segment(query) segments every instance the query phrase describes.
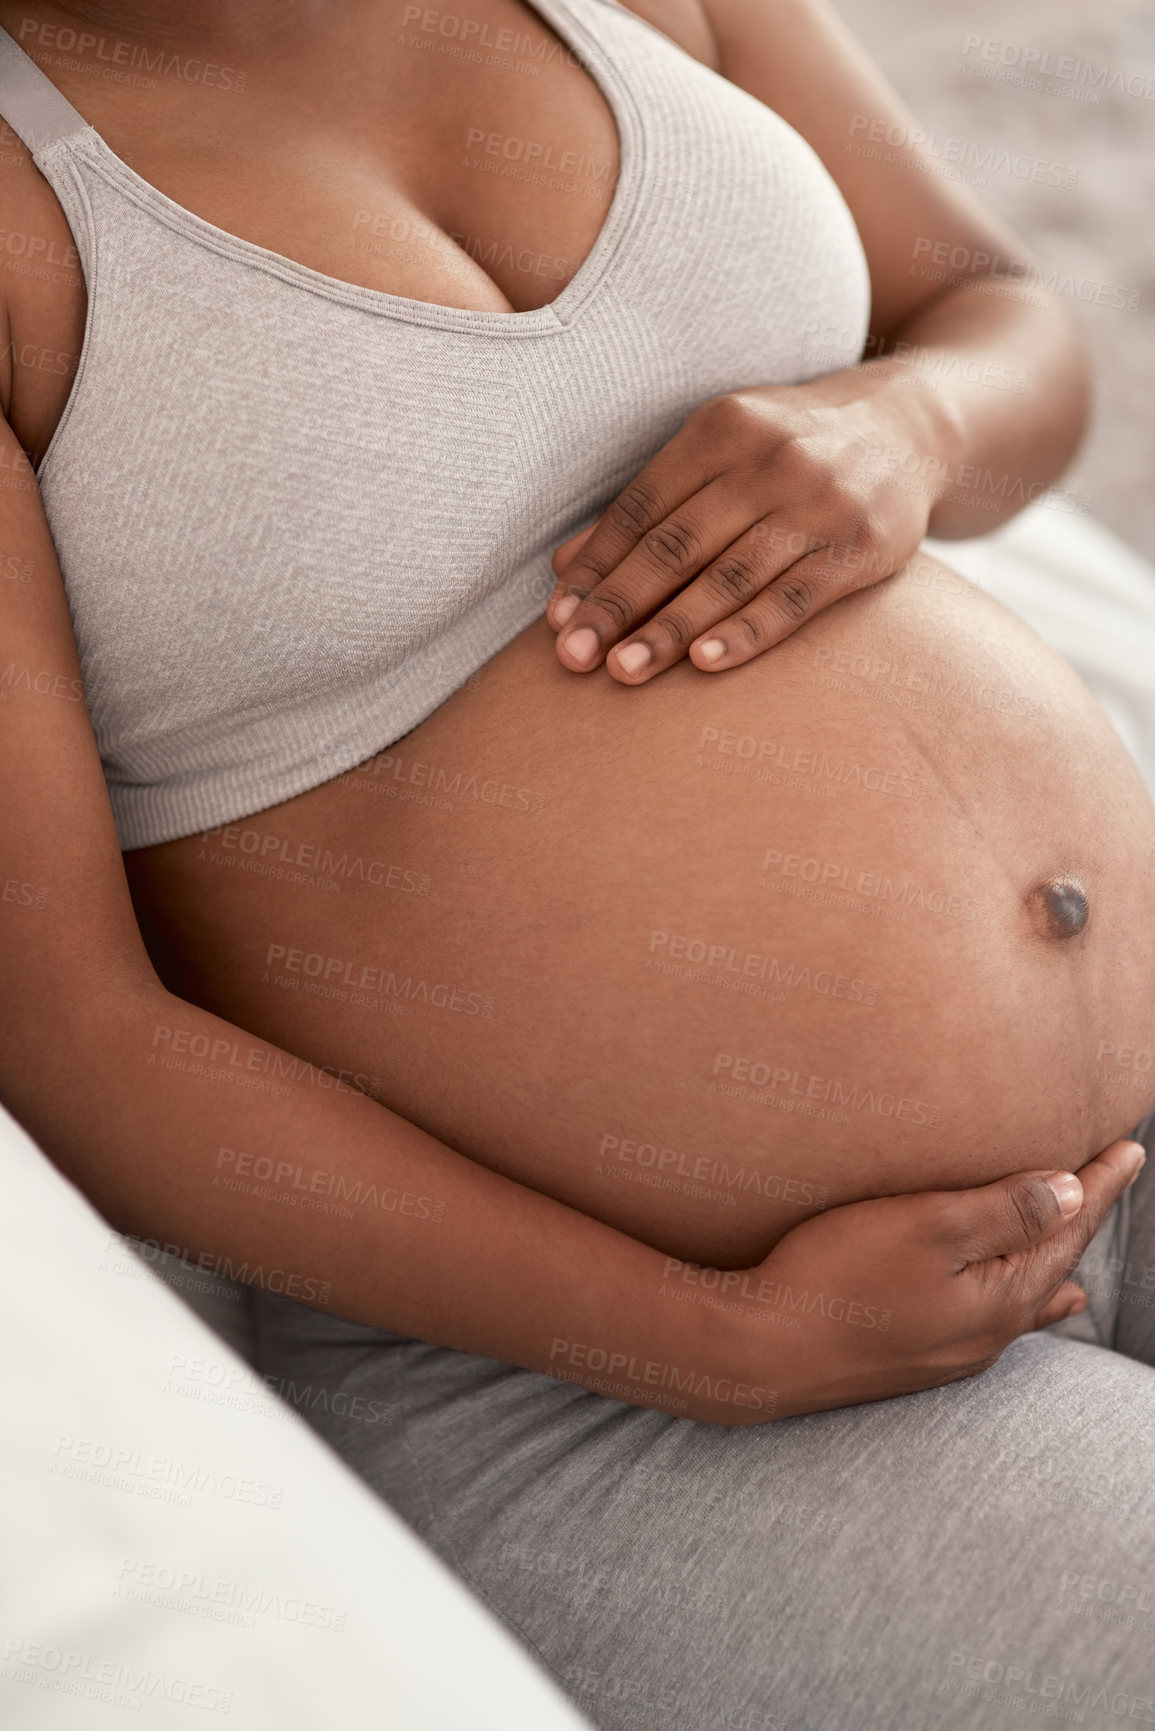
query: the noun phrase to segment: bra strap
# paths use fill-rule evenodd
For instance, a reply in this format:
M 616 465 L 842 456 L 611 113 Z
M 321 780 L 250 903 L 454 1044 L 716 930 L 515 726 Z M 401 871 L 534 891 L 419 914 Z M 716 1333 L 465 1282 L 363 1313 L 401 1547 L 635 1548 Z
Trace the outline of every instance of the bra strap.
M 57 140 L 88 128 L 88 124 L 11 35 L 0 26 L 0 115 L 35 155 Z

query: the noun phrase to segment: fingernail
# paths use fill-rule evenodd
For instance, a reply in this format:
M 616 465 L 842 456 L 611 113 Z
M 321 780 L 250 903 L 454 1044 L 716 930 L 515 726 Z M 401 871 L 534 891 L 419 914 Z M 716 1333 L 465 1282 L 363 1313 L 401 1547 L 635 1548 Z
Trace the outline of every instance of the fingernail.
M 554 621 L 560 629 L 572 616 L 578 607 L 580 598 L 576 596 L 571 595 L 564 597 L 555 603 L 553 610 Z
M 1136 1181 L 1145 1165 L 1147 1157 L 1146 1150 L 1139 1143 L 1130 1143 L 1129 1147 L 1134 1161 L 1134 1168 L 1128 1182 L 1128 1188 Z
M 617 664 L 623 671 L 632 676 L 641 671 L 651 660 L 651 650 L 643 643 L 634 643 L 614 651 Z
M 1055 1172 L 1046 1176 L 1045 1181 L 1055 1194 L 1062 1214 L 1072 1214 L 1080 1208 L 1083 1198 L 1083 1189 L 1077 1176 L 1068 1172 Z
M 582 666 L 590 665 L 597 654 L 600 646 L 598 636 L 590 627 L 583 627 L 572 633 L 569 637 L 562 640 L 565 648 L 570 656 Z
M 699 657 L 711 665 L 722 658 L 727 652 L 727 645 L 723 639 L 711 638 L 697 645 Z

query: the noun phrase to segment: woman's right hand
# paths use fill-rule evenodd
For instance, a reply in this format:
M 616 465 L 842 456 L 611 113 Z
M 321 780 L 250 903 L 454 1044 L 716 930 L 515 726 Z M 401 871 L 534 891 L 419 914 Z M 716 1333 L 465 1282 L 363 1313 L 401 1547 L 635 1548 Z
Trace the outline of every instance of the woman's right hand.
M 790 1231 L 732 1293 L 746 1300 L 745 1352 L 757 1354 L 759 1336 L 777 1377 L 775 1418 L 882 1399 L 967 1378 L 990 1367 L 1014 1338 L 1085 1310 L 1086 1293 L 1068 1278 L 1108 1211 L 1141 1170 L 1145 1151 L 1134 1141 L 1119 1139 L 1077 1173 L 1027 1171 L 981 1187 L 895 1196 L 843 1205 L 812 1217 Z

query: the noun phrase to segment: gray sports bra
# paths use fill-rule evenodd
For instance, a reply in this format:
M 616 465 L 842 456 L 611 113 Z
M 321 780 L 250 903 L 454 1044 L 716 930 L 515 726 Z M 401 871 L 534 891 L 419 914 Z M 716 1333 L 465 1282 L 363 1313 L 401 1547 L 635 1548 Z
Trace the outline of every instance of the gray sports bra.
M 609 215 L 588 259 L 551 305 L 514 314 L 451 309 L 342 282 L 223 231 L 168 199 L 118 158 L 7 33 L 0 31 L 0 113 L 29 147 L 68 217 L 88 288 L 88 313 L 81 360 L 65 411 L 38 472 L 45 511 L 64 575 L 90 711 L 123 849 L 158 843 L 227 823 L 299 794 L 355 766 L 408 732 L 546 608 L 552 548 L 593 519 L 705 398 L 747 385 L 797 382 L 831 368 L 813 333 L 855 361 L 866 336 L 870 282 L 856 227 L 836 186 L 804 139 L 764 105 L 703 66 L 613 0 L 534 0 L 536 9 L 597 79 L 618 124 L 621 168 Z

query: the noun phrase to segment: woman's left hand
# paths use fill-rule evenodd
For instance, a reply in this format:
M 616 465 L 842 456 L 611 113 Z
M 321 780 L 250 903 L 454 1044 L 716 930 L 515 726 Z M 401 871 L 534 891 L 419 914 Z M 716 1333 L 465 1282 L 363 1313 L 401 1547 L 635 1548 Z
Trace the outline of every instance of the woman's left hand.
M 686 656 L 703 671 L 728 670 L 764 652 L 839 598 L 895 574 L 918 548 L 949 467 L 950 425 L 926 389 L 897 378 L 883 361 L 830 374 L 800 386 L 747 388 L 706 401 L 607 509 L 597 523 L 558 548 L 552 562 L 558 581 L 545 616 L 558 635 L 558 658 L 574 671 L 589 671 L 604 662 L 619 682 L 638 685 Z

